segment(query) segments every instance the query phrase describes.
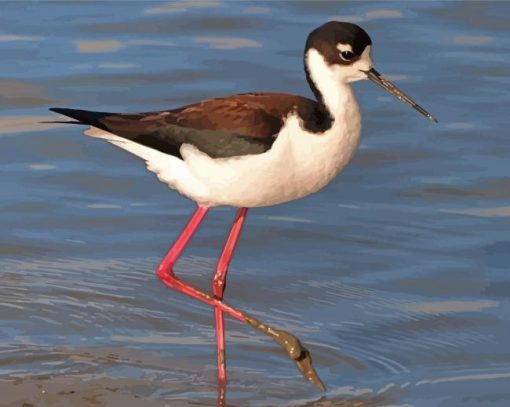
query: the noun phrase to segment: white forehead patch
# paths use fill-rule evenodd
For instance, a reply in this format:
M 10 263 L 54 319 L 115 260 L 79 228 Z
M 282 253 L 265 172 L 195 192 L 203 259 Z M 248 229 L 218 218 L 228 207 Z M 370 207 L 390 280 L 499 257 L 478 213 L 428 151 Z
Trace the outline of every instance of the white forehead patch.
M 353 52 L 352 46 L 350 44 L 338 43 L 337 42 L 336 46 L 339 51 L 342 52 L 348 51 L 349 52 Z

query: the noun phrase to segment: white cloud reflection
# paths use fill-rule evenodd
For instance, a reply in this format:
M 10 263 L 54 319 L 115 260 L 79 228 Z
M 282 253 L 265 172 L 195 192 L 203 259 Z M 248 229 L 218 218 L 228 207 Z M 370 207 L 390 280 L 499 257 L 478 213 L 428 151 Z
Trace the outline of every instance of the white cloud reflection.
M 36 36 L 16 35 L 0 35 L 0 42 L 4 42 L 23 41 L 40 41 L 44 40 L 44 37 L 40 36 Z
M 405 308 L 416 312 L 434 314 L 464 312 L 475 312 L 498 306 L 498 302 L 487 300 L 485 301 L 448 301 L 428 302 L 408 304 Z
M 76 51 L 80 53 L 106 53 L 113 52 L 117 51 L 126 45 L 116 40 L 96 40 L 92 41 L 86 40 L 79 40 L 75 42 L 76 46 Z
M 77 53 L 111 53 L 130 46 L 145 46 L 164 47 L 173 46 L 176 44 L 171 41 L 146 39 L 126 41 L 121 42 L 121 41 L 109 39 L 104 39 L 102 40 L 79 40 L 75 41 L 76 49 Z
M 47 116 L 4 116 L 0 117 L 0 134 L 6 134 L 26 132 L 47 130 L 47 129 L 66 126 L 64 124 L 56 123 L 43 123 L 41 122 L 55 120 L 55 116 L 45 115 Z
M 373 10 L 370 10 L 364 13 L 364 17 L 367 19 L 373 19 L 394 18 L 399 18 L 403 17 L 403 13 L 399 10 L 393 9 L 377 9 Z
M 464 215 L 479 217 L 510 217 L 510 206 L 502 206 L 498 207 L 486 208 L 462 209 L 442 209 L 441 212 L 448 213 Z
M 196 37 L 192 40 L 197 43 L 202 43 L 206 44 L 211 48 L 215 49 L 232 50 L 242 48 L 259 48 L 263 45 L 254 40 L 245 38 L 235 37 L 213 37 L 203 36 L 201 37 Z
M 364 13 L 360 15 L 339 15 L 331 17 L 330 20 L 343 21 L 354 23 L 378 19 L 403 18 L 404 14 L 400 10 L 394 9 L 372 9 L 374 10 L 369 10 Z
M 148 8 L 143 10 L 143 15 L 155 15 L 173 13 L 177 13 L 186 11 L 190 9 L 211 8 L 217 8 L 222 6 L 221 2 L 217 0 L 184 0 L 182 1 L 175 1 L 169 2 L 153 7 Z
M 491 42 L 494 41 L 494 38 L 490 36 L 482 36 L 484 35 L 476 36 L 463 35 L 461 36 L 454 36 L 451 41 L 455 44 L 460 45 L 483 45 Z

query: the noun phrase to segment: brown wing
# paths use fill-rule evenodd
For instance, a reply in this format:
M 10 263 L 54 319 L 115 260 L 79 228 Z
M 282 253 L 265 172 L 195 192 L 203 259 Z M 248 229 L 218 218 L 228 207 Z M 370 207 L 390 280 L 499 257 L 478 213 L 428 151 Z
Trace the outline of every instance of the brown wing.
M 210 99 L 176 109 L 167 111 L 132 114 L 117 114 L 58 108 L 52 110 L 76 119 L 81 123 L 101 128 L 120 136 L 173 155 L 179 156 L 179 148 L 184 143 L 192 144 L 214 158 L 266 152 L 270 147 L 283 124 L 283 120 L 291 111 L 310 112 L 314 110 L 317 103 L 304 97 L 275 93 L 249 93 L 220 98 Z
M 221 98 L 209 99 L 171 111 L 167 118 L 168 122 L 198 129 L 215 129 L 257 138 L 264 138 L 277 135 L 283 124 L 283 119 L 293 110 L 297 111 L 308 105 L 316 105 L 314 101 L 303 97 L 277 93 L 247 93 Z

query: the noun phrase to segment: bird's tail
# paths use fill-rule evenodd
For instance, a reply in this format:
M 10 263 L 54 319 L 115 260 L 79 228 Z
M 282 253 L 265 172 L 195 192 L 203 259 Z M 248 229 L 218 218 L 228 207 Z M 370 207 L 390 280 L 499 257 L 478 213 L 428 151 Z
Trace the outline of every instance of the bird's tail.
M 77 109 L 63 108 L 54 107 L 49 109 L 49 110 L 69 117 L 75 120 L 73 121 L 56 121 L 52 123 L 62 123 L 75 124 L 88 125 L 100 128 L 104 130 L 107 130 L 103 123 L 101 123 L 100 119 L 109 116 L 113 113 L 103 112 L 96 112 L 84 110 Z
M 82 125 L 86 124 L 79 121 L 67 121 L 63 120 L 59 121 L 55 120 L 57 121 L 41 121 L 38 123 L 45 124 L 51 124 L 55 123 L 64 124 L 72 124 Z

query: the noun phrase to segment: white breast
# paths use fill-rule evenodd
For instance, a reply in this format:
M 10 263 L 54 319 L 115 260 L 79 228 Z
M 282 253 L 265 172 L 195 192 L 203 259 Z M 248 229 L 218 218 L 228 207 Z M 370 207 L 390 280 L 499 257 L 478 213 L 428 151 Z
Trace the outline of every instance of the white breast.
M 311 72 L 311 77 L 323 96 L 324 102 L 333 118 L 332 128 L 318 135 L 305 130 L 296 115 L 290 115 L 286 120 L 271 149 L 263 154 L 219 159 L 213 159 L 189 145 L 182 145 L 181 153 L 190 172 L 197 179 L 196 186 L 202 193 L 187 195 L 202 204 L 210 206 L 225 205 L 240 207 L 254 207 L 267 206 L 294 200 L 316 192 L 325 186 L 342 170 L 352 157 L 359 143 L 361 127 L 359 109 L 351 87 L 346 81 L 339 81 L 334 68 L 331 68 L 317 51 L 312 49 L 307 54 L 307 65 Z M 182 191 L 183 185 L 174 185 Z M 205 187 L 207 194 L 202 194 Z
M 182 145 L 181 153 L 187 166 L 194 177 L 201 192 L 200 196 L 187 195 L 202 204 L 210 206 L 227 205 L 238 207 L 256 207 L 273 205 L 298 199 L 318 191 L 325 186 L 342 170 L 352 157 L 359 143 L 360 129 L 360 121 L 359 110 L 349 85 L 349 89 L 345 95 L 346 108 L 343 114 L 336 117 L 331 128 L 322 134 L 310 133 L 304 130 L 299 118 L 294 115 L 288 117 L 271 149 L 263 154 L 217 159 L 213 159 L 190 145 Z M 203 195 L 204 185 L 208 193 Z

